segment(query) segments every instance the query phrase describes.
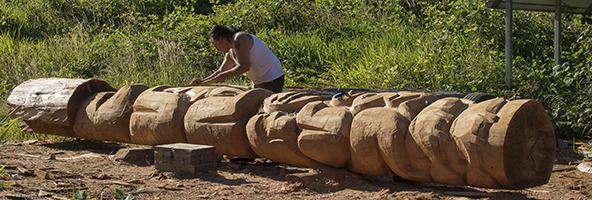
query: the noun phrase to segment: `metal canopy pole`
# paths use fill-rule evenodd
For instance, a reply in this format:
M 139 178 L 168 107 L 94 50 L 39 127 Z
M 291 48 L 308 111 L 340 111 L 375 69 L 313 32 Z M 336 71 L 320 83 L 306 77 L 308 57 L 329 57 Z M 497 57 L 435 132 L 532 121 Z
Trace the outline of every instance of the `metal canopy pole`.
M 512 0 L 506 0 L 506 16 L 505 20 L 506 28 L 505 46 L 506 68 L 506 85 L 509 90 L 513 86 L 511 85 L 512 73 L 512 47 L 513 43 L 512 41 L 513 37 L 512 32 L 512 23 L 513 19 L 512 10 L 513 10 L 512 5 Z
M 562 23 L 561 19 L 562 1 L 560 0 L 556 0 L 555 14 L 554 27 L 554 65 L 557 66 L 562 64 L 561 55 L 561 45 L 562 41 L 561 34 Z

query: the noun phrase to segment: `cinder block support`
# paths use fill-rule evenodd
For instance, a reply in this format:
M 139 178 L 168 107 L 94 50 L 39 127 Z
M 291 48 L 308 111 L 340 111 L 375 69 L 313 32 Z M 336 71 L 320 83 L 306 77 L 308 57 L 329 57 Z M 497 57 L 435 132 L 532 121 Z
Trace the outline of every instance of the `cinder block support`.
M 199 172 L 206 172 L 210 170 L 215 170 L 217 166 L 217 156 L 215 152 L 215 147 L 213 146 L 195 144 L 181 143 L 158 145 L 154 147 L 154 152 L 155 168 L 160 171 L 167 171 L 182 175 L 194 175 Z

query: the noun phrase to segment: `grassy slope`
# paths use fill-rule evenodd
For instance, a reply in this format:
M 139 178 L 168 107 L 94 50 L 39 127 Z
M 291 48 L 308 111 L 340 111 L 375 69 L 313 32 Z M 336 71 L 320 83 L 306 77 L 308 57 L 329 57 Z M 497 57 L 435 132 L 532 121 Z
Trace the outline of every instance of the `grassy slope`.
M 165 85 L 182 85 L 192 78 L 207 75 L 220 63 L 220 56 L 204 38 L 213 24 L 237 24 L 266 41 L 281 59 L 288 74 L 287 86 L 390 88 L 413 90 L 440 90 L 467 93 L 480 91 L 507 97 L 516 94 L 523 98 L 532 98 L 541 101 L 548 109 L 560 137 L 584 137 L 591 134 L 592 104 L 588 100 L 592 95 L 590 60 L 592 62 L 589 17 L 565 15 L 564 66 L 552 67 L 552 16 L 547 13 L 516 12 L 514 89 L 509 90 L 504 86 L 503 27 L 503 12 L 486 9 L 483 2 L 451 1 L 447 4 L 425 2 L 383 1 L 379 3 L 353 0 L 279 1 L 248 0 L 218 1 L 209 5 L 197 0 L 179 0 L 175 1 L 149 0 L 139 2 L 120 0 L 80 1 L 12 1 L 2 0 L 0 4 L 0 75 L 5 78 L 0 81 L 0 116 L 6 116 L 5 101 L 10 91 L 18 84 L 29 79 L 43 77 L 100 78 L 117 87 L 132 83 L 143 83 L 149 86 Z M 235 84 L 249 84 L 243 76 L 228 81 Z

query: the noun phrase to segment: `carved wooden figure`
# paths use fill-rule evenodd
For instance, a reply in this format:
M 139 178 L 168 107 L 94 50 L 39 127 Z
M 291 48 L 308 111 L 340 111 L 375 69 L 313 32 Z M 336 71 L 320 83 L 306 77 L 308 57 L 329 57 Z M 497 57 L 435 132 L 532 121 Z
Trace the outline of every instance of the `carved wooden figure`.
M 29 80 L 16 87 L 7 99 L 9 109 L 14 109 L 12 116 L 22 119 L 34 132 L 92 139 L 152 145 L 182 142 L 215 146 L 217 154 L 248 158 L 265 157 L 274 161 L 309 167 L 327 166 L 347 169 L 361 174 L 398 176 L 408 180 L 481 187 L 518 189 L 545 184 L 549 180 L 555 155 L 555 136 L 551 122 L 543 106 L 532 99 L 510 100 L 495 98 L 476 103 L 470 100 L 453 97 L 439 99 L 430 93 L 414 92 L 355 92 L 341 93 L 329 99 L 314 93 L 294 91 L 275 94 L 264 89 L 245 90 L 232 87 L 201 86 L 187 87 L 128 85 L 117 91 L 103 81 L 92 79 L 65 79 L 53 78 Z

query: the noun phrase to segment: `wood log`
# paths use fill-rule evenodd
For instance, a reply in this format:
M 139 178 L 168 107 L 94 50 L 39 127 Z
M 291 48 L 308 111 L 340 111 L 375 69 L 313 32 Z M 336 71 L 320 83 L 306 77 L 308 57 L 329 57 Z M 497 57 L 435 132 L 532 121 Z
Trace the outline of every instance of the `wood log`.
M 76 132 L 77 137 L 105 141 L 112 141 L 130 143 L 130 120 L 133 109 L 133 105 L 141 93 L 148 89 L 146 85 L 137 84 L 133 85 L 125 85 L 116 92 L 104 92 L 98 93 L 84 101 L 80 107 L 72 129 Z
M 468 163 L 466 177 L 467 183 L 473 186 L 493 188 L 512 188 L 517 189 L 544 184 L 548 181 L 552 168 L 555 150 L 555 138 L 551 123 L 544 108 L 538 102 L 531 100 L 523 100 L 509 101 L 499 98 L 495 98 L 471 106 L 454 121 L 451 131 L 462 153 L 467 159 Z
M 256 114 L 262 104 L 263 100 L 273 94 L 272 92 L 264 89 L 253 89 L 245 92 L 226 93 L 223 95 L 210 96 L 195 102 L 188 110 L 184 120 L 184 125 L 188 142 L 198 144 L 211 145 L 216 147 L 216 152 L 221 155 L 237 156 L 244 158 L 253 158 L 256 156 L 250 146 L 247 136 L 246 129 L 246 125 L 249 119 Z
M 130 121 L 131 142 L 137 144 L 152 145 L 174 143 L 183 143 L 188 142 L 184 132 L 183 119 L 185 114 L 190 104 L 190 97 L 182 93 L 175 93 L 164 91 L 172 86 L 156 86 L 141 93 L 134 103 Z
M 107 91 L 115 91 L 115 89 L 105 82 L 97 79 L 77 79 L 55 78 L 42 78 L 38 79 L 32 79 L 22 83 L 13 89 L 7 100 L 7 108 L 14 111 L 11 117 L 19 118 L 29 125 L 33 132 L 67 136 L 76 136 L 71 129 L 78 107 L 83 100 L 96 93 Z
M 417 98 L 424 94 L 425 93 L 415 92 L 411 92 L 401 91 L 403 92 L 398 92 L 397 95 L 393 95 L 386 98 L 386 107 L 397 108 L 404 102 L 408 101 L 409 100 Z
M 506 188 L 521 189 L 545 184 L 549 181 L 553 166 L 556 150 L 555 144 L 556 140 L 552 124 L 543 106 L 537 101 L 530 99 L 509 101 L 498 113 L 500 120 L 491 126 L 489 134 L 491 138 L 496 138 L 499 140 L 490 140 L 491 145 L 490 148 L 481 152 L 482 157 L 491 154 L 498 157 L 502 156 L 503 169 L 508 185 L 501 185 L 501 188 Z M 497 160 L 492 159 L 488 164 L 493 165 Z
M 191 103 L 204 98 L 216 88 L 217 87 L 209 86 L 193 86 L 191 87 L 175 87 L 167 88 L 163 90 L 165 92 L 178 94 L 182 95 L 186 95 L 190 98 L 189 101 Z
M 75 132 L 78 138 L 91 139 L 101 140 L 101 131 L 97 131 L 97 129 L 101 129 L 104 127 L 96 127 L 94 122 L 95 111 L 99 109 L 100 106 L 115 94 L 115 92 L 101 92 L 91 96 L 82 102 L 77 112 L 77 116 L 72 127 Z M 126 141 L 129 142 L 129 118 L 128 123 L 124 125 L 127 130 Z M 95 132 L 97 132 L 95 137 Z
M 454 140 L 450 134 L 450 128 L 453 122 L 459 114 L 469 107 L 473 102 L 468 100 L 450 97 L 439 100 L 423 109 L 411 123 L 409 128 L 411 135 L 420 147 L 422 153 L 430 160 L 431 164 L 429 172 L 434 182 L 447 184 L 460 185 L 466 185 L 465 177 L 467 162 L 464 156 L 459 155 L 458 148 Z
M 184 87 L 180 88 L 161 86 L 148 89 L 113 93 L 114 89 L 101 81 L 89 79 L 38 79 L 18 85 L 8 98 L 9 108 L 15 108 L 14 117 L 22 118 L 35 132 L 105 140 L 126 141 L 118 136 L 123 131 L 129 107 L 133 102 L 133 109 L 129 120 L 130 142 L 140 144 L 155 144 L 185 142 L 215 146 L 218 154 L 252 158 L 259 154 L 275 161 L 305 166 L 314 166 L 318 163 L 337 168 L 348 167 L 351 171 L 372 175 L 394 174 L 410 181 L 421 181 L 492 188 L 519 189 L 543 184 L 549 181 L 555 154 L 555 136 L 551 122 L 543 106 L 535 100 L 508 100 L 497 98 L 477 103 L 455 97 L 439 99 L 428 93 L 403 92 L 393 93 L 364 94 L 353 100 L 351 106 L 329 106 L 330 101 L 320 101 L 308 102 L 295 116 L 280 111 L 255 115 L 260 109 L 265 98 L 270 97 L 273 93 L 263 89 L 245 91 L 235 88 L 213 87 Z M 285 102 L 288 108 L 282 108 L 279 103 L 275 109 L 295 110 L 298 106 L 293 104 L 300 94 L 294 93 L 287 96 L 278 95 L 272 102 Z M 303 180 L 300 176 L 294 175 L 295 179 Z
M 220 96 L 218 97 L 226 96 L 233 97 L 246 91 L 248 91 L 249 90 L 240 89 L 242 88 L 223 86 L 218 86 L 220 87 L 215 87 L 210 90 L 205 96 L 206 97 L 211 97 Z
M 253 158 L 257 157 L 249 145 L 248 139 L 246 135 L 246 130 L 247 120 L 241 120 L 226 122 L 204 122 L 192 121 L 188 124 L 186 124 L 188 143 L 210 145 L 216 147 L 216 153 L 219 155 L 223 155 L 234 156 L 242 158 Z
M 247 91 L 237 91 L 214 94 L 209 94 L 203 99 L 196 101 L 191 107 L 188 114 L 191 114 L 191 118 L 187 120 L 207 122 L 227 122 L 240 120 L 252 117 L 260 108 L 264 98 L 265 98 L 272 94 L 261 89 L 255 89 Z
M 354 99 L 350 109 L 354 116 L 362 110 L 374 107 L 388 107 L 397 108 L 401 114 L 402 114 L 410 121 L 426 106 L 430 104 L 438 99 L 437 97 L 429 93 L 411 92 L 384 92 L 380 93 L 366 93 Z
M 312 159 L 329 166 L 340 168 L 346 167 L 350 159 L 349 134 L 353 116 L 346 107 L 331 107 L 326 103 L 319 101 L 306 104 L 296 115 L 296 121 L 299 128 L 303 129 L 298 139 L 298 145 L 301 152 Z
M 411 133 L 408 129 L 405 138 L 405 149 L 411 166 L 406 169 L 411 171 L 409 173 L 415 177 L 411 180 L 422 182 L 433 182 L 433 179 L 430 173 L 430 168 L 431 162 L 427 156 L 423 153 L 418 144 L 421 141 L 416 140 L 411 134 Z
M 460 150 L 467 161 L 466 182 L 471 185 L 481 186 L 498 187 L 502 184 L 507 185 L 508 183 L 504 180 L 503 175 L 497 175 L 501 172 L 497 170 L 492 171 L 484 166 L 486 160 L 499 161 L 492 155 L 484 155 L 484 157 L 477 151 L 481 150 L 485 150 L 489 144 L 489 140 L 498 138 L 490 138 L 489 131 L 490 127 L 499 120 L 499 116 L 495 114 L 503 107 L 506 102 L 503 98 L 496 98 L 482 102 L 470 107 L 458 116 L 452 126 L 451 134 L 455 137 L 456 142 Z M 496 163 L 495 166 L 504 162 Z
M 353 119 L 350 135 L 351 155 L 351 162 L 348 168 L 351 171 L 363 174 L 376 175 L 388 175 L 393 173 L 383 159 L 378 142 L 378 136 L 380 132 L 386 132 L 385 128 L 390 126 L 390 124 L 383 124 L 391 122 L 385 119 L 384 109 L 376 108 L 368 108 L 357 114 Z
M 250 119 L 247 125 L 247 134 L 251 147 L 257 155 L 271 160 L 277 162 L 290 164 L 307 167 L 319 166 L 321 164 L 309 158 L 301 152 L 298 146 L 298 138 L 300 131 L 296 123 L 296 117 L 292 114 L 288 114 L 281 112 L 274 112 L 270 114 L 264 113 L 256 115 Z
M 418 166 L 414 164 L 409 155 L 408 151 L 416 151 L 421 150 L 412 147 L 418 145 L 413 143 L 412 137 L 409 133 L 408 129 L 410 122 L 394 108 L 390 108 L 384 107 L 375 109 L 381 109 L 381 116 L 380 116 L 383 126 L 382 131 L 378 133 L 378 146 L 379 146 L 385 162 L 396 175 L 408 180 L 418 180 L 429 181 L 432 179 L 425 170 L 426 166 Z
M 362 95 L 361 95 L 353 100 L 351 107 L 349 108 L 351 113 L 355 116 L 358 113 L 365 109 L 371 108 L 374 107 L 384 107 L 386 106 L 386 102 L 384 100 L 384 96 L 386 95 L 382 95 L 377 93 L 367 93 Z M 396 92 L 391 95 L 397 96 Z
M 264 100 L 263 105 L 263 111 L 266 113 L 271 113 L 276 111 L 280 111 L 290 113 L 298 112 L 303 106 L 310 102 L 319 101 L 323 100 L 323 98 L 320 94 L 307 92 L 291 91 L 293 92 L 287 92 L 277 93 L 272 95 Z
M 367 94 L 364 92 L 363 92 L 351 90 L 344 94 L 339 94 L 333 95 L 329 104 L 334 107 L 343 106 L 349 107 L 352 106 L 354 99 L 364 94 Z
M 426 94 L 422 94 L 415 98 L 404 101 L 397 107 L 400 113 L 404 116 L 410 121 L 411 121 L 415 118 L 418 113 L 422 111 L 425 107 L 433 102 L 435 102 L 438 98 L 432 95 L 432 94 L 424 93 Z

